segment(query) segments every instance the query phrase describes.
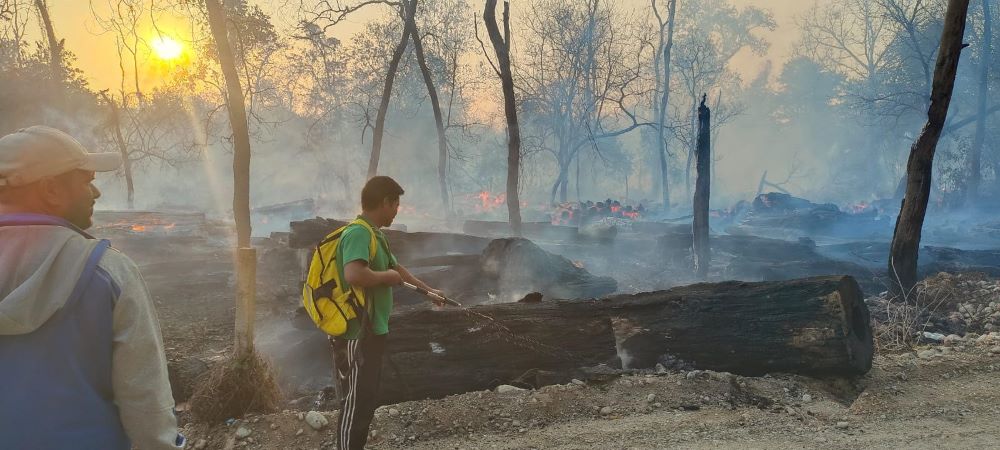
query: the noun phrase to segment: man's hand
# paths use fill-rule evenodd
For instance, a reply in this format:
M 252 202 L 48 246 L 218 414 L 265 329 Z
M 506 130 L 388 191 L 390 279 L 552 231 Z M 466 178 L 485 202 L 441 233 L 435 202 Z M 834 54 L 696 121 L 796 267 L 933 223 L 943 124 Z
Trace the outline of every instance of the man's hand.
M 448 303 L 444 300 L 445 296 L 443 291 L 435 289 L 427 289 L 433 295 L 429 297 L 436 306 L 444 306 Z

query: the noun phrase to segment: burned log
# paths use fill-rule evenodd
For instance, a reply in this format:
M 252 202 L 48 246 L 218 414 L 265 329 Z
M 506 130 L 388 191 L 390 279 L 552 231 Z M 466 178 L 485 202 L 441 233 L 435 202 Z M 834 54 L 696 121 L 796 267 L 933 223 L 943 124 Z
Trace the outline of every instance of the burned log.
M 613 278 L 596 276 L 577 266 L 564 257 L 547 252 L 530 241 L 520 238 L 508 238 L 493 240 L 482 254 L 480 265 L 484 278 L 495 282 L 499 291 L 509 298 L 520 298 L 531 292 L 540 292 L 546 297 L 567 299 L 600 297 L 617 291 L 617 283 Z
M 577 368 L 605 363 L 618 364 L 613 330 L 608 317 L 595 313 L 595 302 L 543 301 L 536 303 L 512 303 L 474 307 L 475 314 L 448 308 L 440 310 L 412 309 L 394 315 L 382 374 L 380 403 L 384 404 L 423 398 L 436 398 L 464 392 L 487 389 L 525 379 L 524 374 L 545 372 L 543 384 L 567 383 Z M 496 318 L 498 323 L 485 319 L 478 314 Z
M 830 276 L 787 281 L 702 283 L 664 291 L 606 298 L 599 303 L 606 314 L 623 319 L 638 331 L 621 341 L 620 346 L 631 367 L 650 367 L 662 356 L 668 355 L 687 362 L 697 368 L 731 372 L 746 375 L 758 375 L 774 372 L 788 372 L 816 375 L 857 375 L 865 373 L 872 367 L 873 343 L 868 310 L 856 281 L 848 276 Z
M 780 372 L 820 375 L 859 375 L 871 368 L 873 346 L 868 312 L 856 283 L 849 277 L 822 277 L 780 282 L 699 284 L 662 291 L 592 300 L 523 302 L 432 310 L 425 306 L 398 308 L 393 315 L 381 383 L 383 404 L 425 398 L 433 398 L 521 381 L 533 386 L 569 381 L 578 368 L 605 363 L 616 366 L 619 351 L 630 367 L 653 367 L 661 357 L 682 360 L 693 367 L 751 375 Z M 302 312 L 290 327 L 264 332 L 259 346 L 268 353 L 290 391 L 317 391 L 331 382 L 329 343 Z M 617 351 L 615 334 L 621 339 Z

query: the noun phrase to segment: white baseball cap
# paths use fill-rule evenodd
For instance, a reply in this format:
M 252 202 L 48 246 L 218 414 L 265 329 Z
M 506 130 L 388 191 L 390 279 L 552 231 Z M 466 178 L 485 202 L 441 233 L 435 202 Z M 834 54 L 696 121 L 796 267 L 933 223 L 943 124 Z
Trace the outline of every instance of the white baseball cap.
M 62 174 L 76 169 L 97 172 L 115 171 L 122 163 L 121 155 L 117 153 L 89 153 L 80 142 L 62 131 L 46 126 L 32 126 L 7 135 L 0 138 L 0 187 L 8 186 L 13 187 L 26 185 L 45 178 Z

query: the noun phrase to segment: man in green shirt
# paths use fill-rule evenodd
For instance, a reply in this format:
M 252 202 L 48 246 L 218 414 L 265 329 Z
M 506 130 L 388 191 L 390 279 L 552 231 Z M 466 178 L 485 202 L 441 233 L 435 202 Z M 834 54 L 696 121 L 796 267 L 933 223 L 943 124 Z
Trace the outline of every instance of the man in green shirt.
M 376 408 L 382 361 L 389 329 L 388 323 L 393 305 L 392 287 L 404 281 L 438 294 L 442 294 L 416 278 L 396 261 L 380 228 L 390 226 L 397 214 L 403 190 L 397 182 L 387 176 L 376 176 L 368 181 L 362 191 L 362 213 L 358 218 L 368 224 L 375 233 L 377 248 L 373 258 L 370 254 L 371 235 L 367 228 L 359 224 L 350 225 L 343 233 L 337 250 L 336 265 L 345 286 L 364 289 L 369 315 L 367 320 L 356 318 L 349 321 L 347 333 L 341 338 L 333 339 L 336 382 L 341 383 L 344 396 L 338 428 L 338 448 L 342 450 L 363 449 L 367 440 L 368 430 Z

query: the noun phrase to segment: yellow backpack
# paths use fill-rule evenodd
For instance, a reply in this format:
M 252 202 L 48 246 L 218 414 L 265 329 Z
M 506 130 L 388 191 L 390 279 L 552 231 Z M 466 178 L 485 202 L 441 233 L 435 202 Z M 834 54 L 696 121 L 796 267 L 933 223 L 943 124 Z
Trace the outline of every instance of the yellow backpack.
M 369 260 L 374 260 L 378 245 L 374 231 L 364 220 L 356 219 L 351 223 L 336 230 L 325 237 L 317 246 L 311 261 L 303 292 L 303 304 L 306 311 L 317 327 L 329 335 L 337 337 L 346 333 L 348 321 L 360 315 L 363 321 L 367 319 L 366 301 L 364 289 L 345 289 L 336 264 L 337 250 L 343 233 L 350 225 L 360 225 L 367 229 L 371 237 Z

